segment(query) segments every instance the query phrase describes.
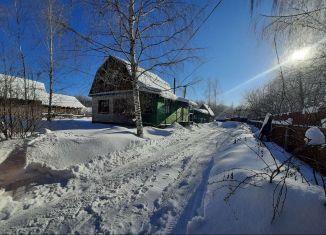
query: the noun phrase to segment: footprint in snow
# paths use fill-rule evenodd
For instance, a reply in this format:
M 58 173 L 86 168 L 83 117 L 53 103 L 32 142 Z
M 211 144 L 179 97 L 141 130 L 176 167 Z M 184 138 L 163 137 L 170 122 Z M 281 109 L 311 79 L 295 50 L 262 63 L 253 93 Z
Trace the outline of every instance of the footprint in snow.
M 141 210 L 145 210 L 146 211 L 147 209 L 146 205 L 142 203 L 138 203 L 140 204 L 134 204 L 133 206 L 138 209 Z
M 148 187 L 146 186 L 144 186 L 141 190 L 142 193 L 146 193 L 148 191 Z
M 150 180 L 152 182 L 156 181 L 156 177 L 157 179 L 156 175 L 153 175 Z

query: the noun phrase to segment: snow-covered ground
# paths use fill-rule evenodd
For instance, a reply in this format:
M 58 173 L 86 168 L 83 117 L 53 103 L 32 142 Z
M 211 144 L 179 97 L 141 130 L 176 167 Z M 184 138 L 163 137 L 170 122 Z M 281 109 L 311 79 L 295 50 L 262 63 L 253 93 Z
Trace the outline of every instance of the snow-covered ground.
M 281 197 L 281 205 L 285 195 L 285 200 L 284 207 L 280 215 L 276 215 L 276 219 L 272 221 L 274 207 L 272 203 L 276 203 L 278 194 L 281 188 L 279 183 L 284 175 L 276 178 L 273 183 L 269 183 L 269 179 L 263 175 L 262 177 L 254 177 L 251 181 L 248 177 L 261 172 L 268 172 L 267 170 L 263 170 L 266 166 L 265 162 L 270 166 L 274 165 L 271 153 L 275 156 L 278 164 L 286 160 L 289 156 L 286 152 L 274 143 L 266 143 L 268 149 L 263 146 L 253 137 L 248 126 L 242 124 L 235 128 L 229 129 L 229 133 L 231 137 L 224 142 L 224 146 L 220 146 L 219 153 L 215 155 L 213 166 L 207 181 L 207 188 L 200 208 L 197 214 L 188 224 L 188 233 L 202 234 L 217 233 L 229 234 L 230 233 L 256 233 L 260 234 L 267 233 L 277 234 L 282 233 L 288 234 L 293 233 L 297 234 L 302 233 L 326 233 L 326 225 L 323 221 L 326 214 L 325 199 L 325 195 L 321 187 L 314 185 L 313 175 L 310 167 L 298 160 L 294 160 L 296 166 L 298 166 L 304 177 L 303 179 L 298 173 L 288 177 L 284 190 L 285 194 Z M 234 192 L 232 191 L 240 182 L 247 182 Z M 225 123 L 229 127 L 230 123 Z M 261 158 L 256 154 L 260 154 Z M 309 184 L 305 182 L 307 180 Z
M 263 152 L 265 161 L 272 161 L 266 148 L 258 143 L 248 126 L 235 122 L 202 124 L 186 128 L 176 125 L 163 129 L 145 127 L 145 140 L 135 136 L 135 129 L 110 125 L 94 124 L 88 119 L 79 120 L 57 120 L 45 127 L 52 130 L 31 138 L 22 143 L 17 143 L 24 151 L 14 153 L 26 153 L 26 166 L 16 177 L 24 175 L 43 178 L 43 180 L 23 180 L 13 181 L 7 189 L 0 192 L 0 233 L 165 233 L 285 233 L 326 232 L 326 225 L 323 221 L 326 215 L 325 198 L 320 187 L 307 184 L 293 178 L 287 181 L 288 190 L 287 199 L 282 214 L 271 224 L 273 185 L 263 180 L 257 181 L 258 187 L 246 186 L 238 191 L 228 200 L 224 200 L 229 191 L 229 187 L 224 187 L 226 182 L 219 183 L 230 169 L 242 168 L 231 172 L 235 180 L 245 177 L 253 171 L 260 171 L 265 166 L 255 152 Z M 9 154 L 8 142 L 0 142 L 1 149 L 7 145 L 7 150 L 0 152 L 2 157 L 15 158 L 15 154 Z M 280 159 L 288 156 L 278 148 L 268 145 Z M 304 173 L 310 181 L 309 167 L 305 167 Z M 9 162 L 7 158 L 0 166 Z

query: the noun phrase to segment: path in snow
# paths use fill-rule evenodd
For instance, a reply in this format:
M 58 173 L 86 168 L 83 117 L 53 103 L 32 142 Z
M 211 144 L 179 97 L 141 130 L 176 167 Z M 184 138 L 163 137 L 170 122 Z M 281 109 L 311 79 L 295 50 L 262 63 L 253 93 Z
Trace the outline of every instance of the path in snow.
M 30 188 L 36 185 L 43 184 L 61 183 L 63 184 L 67 183 L 68 179 L 73 177 L 71 171 L 67 170 L 53 170 L 48 167 L 42 165 L 38 163 L 34 163 L 26 166 L 26 155 L 27 151 L 28 141 L 24 141 L 23 143 L 17 144 L 14 148 L 9 154 L 5 161 L 0 164 L 0 189 L 2 188 L 6 190 L 6 191 L 10 191 L 14 198 L 24 195 L 17 195 L 22 194 L 21 190 L 23 187 L 25 192 Z
M 9 153 L 9 154 L 7 158 L 0 165 L 0 188 L 4 188 L 8 190 L 12 190 L 13 188 L 14 179 L 23 172 L 23 169 L 26 163 L 26 148 L 27 150 L 26 144 L 22 144 L 17 146 Z
M 155 140 L 147 141 L 147 143 L 132 147 L 125 151 L 103 156 L 94 157 L 90 162 L 74 167 L 76 178 L 70 180 L 67 185 L 54 184 L 38 186 L 32 191 L 27 193 L 26 198 L 31 197 L 30 209 L 22 210 L 6 220 L 1 227 L 0 232 L 14 232 L 71 233 L 75 232 L 88 233 L 100 232 L 121 233 L 169 233 L 175 231 L 175 225 L 184 224 L 188 218 L 181 216 L 185 208 L 189 208 L 191 200 L 201 201 L 199 191 L 204 190 L 201 183 L 208 173 L 212 156 L 217 152 L 217 148 L 227 136 L 218 131 L 215 124 L 208 124 L 192 131 L 186 130 L 177 131 L 170 136 Z M 195 207 L 190 213 L 195 213 Z M 198 195 L 193 199 L 193 194 Z

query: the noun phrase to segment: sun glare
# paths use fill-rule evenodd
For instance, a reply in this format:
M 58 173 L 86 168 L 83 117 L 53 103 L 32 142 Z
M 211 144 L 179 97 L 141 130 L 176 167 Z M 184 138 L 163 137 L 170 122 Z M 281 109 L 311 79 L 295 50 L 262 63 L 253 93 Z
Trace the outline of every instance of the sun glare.
M 309 53 L 309 49 L 307 46 L 306 48 L 302 48 L 297 50 L 292 53 L 291 58 L 292 61 L 298 61 L 305 60 L 307 57 Z

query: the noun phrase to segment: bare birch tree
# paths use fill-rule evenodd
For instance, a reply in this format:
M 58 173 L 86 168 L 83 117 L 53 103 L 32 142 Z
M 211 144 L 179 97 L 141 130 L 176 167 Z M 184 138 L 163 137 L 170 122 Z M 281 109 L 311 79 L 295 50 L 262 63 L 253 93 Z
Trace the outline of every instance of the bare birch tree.
M 16 68 L 16 70 L 13 75 L 17 75 L 20 77 L 24 78 L 24 93 L 25 101 L 27 98 L 27 86 L 26 82 L 27 76 L 27 71 L 26 54 L 24 50 L 24 43 L 23 43 L 26 38 L 25 34 L 26 28 L 28 25 L 28 21 L 30 21 L 27 10 L 28 6 L 24 1 L 20 0 L 13 0 L 12 4 L 6 5 L 1 8 L 5 13 L 0 13 L 3 18 L 1 24 L 3 31 L 6 35 L 6 38 L 11 40 L 11 42 L 5 46 L 10 49 L 15 57 L 12 61 Z M 6 52 L 8 53 L 8 48 Z
M 185 61 L 192 58 L 191 54 L 193 48 L 188 47 L 188 43 L 193 35 L 193 30 L 195 23 L 207 6 L 199 7 L 184 1 L 148 0 L 127 0 L 123 1 L 113 0 L 97 0 L 85 2 L 86 9 L 93 19 L 90 21 L 89 30 L 90 34 L 83 33 L 71 26 L 65 25 L 68 28 L 86 40 L 91 46 L 93 50 L 103 53 L 106 56 L 113 53 L 124 58 L 130 66 L 130 71 L 133 87 L 133 102 L 134 106 L 137 131 L 137 136 L 143 136 L 143 130 L 139 92 L 138 78 L 147 71 L 155 69 L 159 67 L 169 67 Z M 138 70 L 140 64 L 146 70 Z
M 65 22 L 66 18 L 65 17 L 66 11 L 64 10 L 65 6 L 61 2 L 57 0 L 47 0 L 45 1 L 34 2 L 36 3 L 34 4 L 40 8 L 39 14 L 36 18 L 36 24 L 38 27 L 40 36 L 41 48 L 43 45 L 46 49 L 46 58 L 42 58 L 41 65 L 40 67 L 45 67 L 46 72 L 48 77 L 49 85 L 49 94 L 47 116 L 47 120 L 50 121 L 53 115 L 53 95 L 54 83 L 56 75 L 55 73 L 59 70 L 55 67 L 59 65 L 56 60 L 59 56 L 59 55 L 63 50 L 61 43 L 64 32 L 64 27 L 58 22 Z
M 308 55 L 304 60 L 287 63 L 282 66 L 283 74 L 281 74 L 283 82 L 282 86 L 275 81 L 271 82 L 268 86 L 274 89 L 267 89 L 262 98 L 263 101 L 269 98 L 270 103 L 274 103 L 278 102 L 280 105 L 279 110 L 275 113 L 286 112 L 303 112 L 304 109 L 311 107 L 319 107 L 325 105 L 325 100 L 326 54 L 325 28 L 326 24 L 326 0 L 316 0 L 312 1 L 306 0 L 290 0 L 288 1 L 274 0 L 269 13 L 260 14 L 259 6 L 265 1 L 258 1 L 252 0 L 252 10 L 255 15 L 257 20 L 255 26 L 261 31 L 261 35 L 268 39 L 273 39 L 276 46 L 276 37 L 281 52 L 278 60 L 282 62 L 287 60 L 292 53 L 302 48 L 309 48 Z M 281 97 L 286 98 L 284 103 L 276 97 L 270 99 L 274 91 Z M 253 93 L 249 97 L 254 98 Z M 262 101 L 259 109 L 261 109 Z
M 30 26 L 31 18 L 28 12 L 29 3 L 21 0 L 15 0 L 8 4 L 1 5 L 0 8 L 2 34 L 3 32 L 2 50 L 0 54 L 1 60 L 1 72 L 4 73 L 0 78 L 0 85 L 1 89 L 0 93 L 1 107 L 1 116 L 0 120 L 1 124 L 0 131 L 4 134 L 7 139 L 17 135 L 21 137 L 25 137 L 29 134 L 34 131 L 37 119 L 35 114 L 37 109 L 35 100 L 34 89 L 34 83 L 28 80 L 32 75 L 32 68 L 28 65 L 27 58 L 31 56 L 26 52 L 29 46 L 29 42 L 26 42 L 27 36 L 26 29 Z M 17 76 L 21 78 L 16 78 Z

